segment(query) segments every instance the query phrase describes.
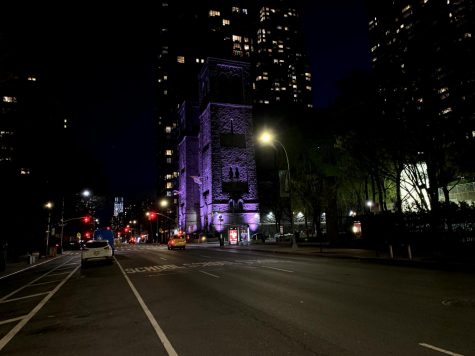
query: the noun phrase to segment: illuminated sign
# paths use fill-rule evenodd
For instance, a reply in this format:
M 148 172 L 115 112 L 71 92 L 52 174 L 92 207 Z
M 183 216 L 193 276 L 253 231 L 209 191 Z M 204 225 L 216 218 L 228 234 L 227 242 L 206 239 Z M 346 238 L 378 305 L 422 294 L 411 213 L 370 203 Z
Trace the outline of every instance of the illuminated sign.
M 229 229 L 229 244 L 232 245 L 236 245 L 238 242 L 238 230 L 233 228 L 234 229 Z

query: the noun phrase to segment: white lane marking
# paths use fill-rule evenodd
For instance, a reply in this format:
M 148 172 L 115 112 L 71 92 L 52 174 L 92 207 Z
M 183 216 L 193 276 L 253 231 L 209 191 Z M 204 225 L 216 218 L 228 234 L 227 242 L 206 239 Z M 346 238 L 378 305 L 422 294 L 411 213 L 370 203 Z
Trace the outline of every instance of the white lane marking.
M 71 269 L 69 267 L 65 272 L 50 274 L 48 275 L 50 276 L 54 276 L 67 274 L 69 273 Z
M 41 262 L 35 264 L 25 268 L 11 273 L 0 277 L 0 280 L 8 277 L 22 272 L 32 268 L 36 268 L 36 267 L 49 262 L 53 260 L 62 257 L 60 256 L 52 259 Z
M 265 268 L 281 271 L 291 273 L 295 272 L 294 271 L 283 269 L 273 267 L 267 266 L 263 266 L 261 267 Z
M 62 280 L 53 280 L 51 281 L 43 282 L 31 284 L 28 286 L 37 286 L 49 284 L 55 283 L 60 281 Z
M 39 304 L 37 304 L 35 308 L 28 314 L 7 334 L 0 340 L 0 352 L 4 348 L 13 337 L 26 325 L 29 321 L 48 301 L 69 279 L 79 268 L 78 266 L 60 283 L 47 295 L 42 300 Z
M 202 273 L 216 278 L 220 278 L 221 277 L 216 275 L 203 271 L 204 270 L 200 270 L 198 271 Z
M 9 302 L 21 300 L 35 297 L 43 295 L 49 293 L 49 291 L 45 291 L 47 292 L 38 293 L 16 298 L 12 298 L 4 301 L 0 301 L 0 304 L 5 303 L 9 303 Z
M 0 298 L 0 302 L 6 300 L 11 296 L 32 285 L 36 282 L 52 273 L 52 272 L 57 270 L 57 269 L 62 267 L 67 263 L 71 261 L 72 260 L 69 260 L 57 267 L 47 272 L 30 282 L 14 291 L 13 291 L 7 295 Z M 52 261 L 50 260 L 51 261 L 46 261 L 41 264 L 46 263 Z M 32 267 L 30 267 L 23 270 L 21 271 L 23 271 Z M 10 275 L 14 274 L 18 272 L 16 272 L 11 274 Z M 35 265 L 36 266 L 40 264 Z
M 129 285 L 140 305 L 145 313 L 156 333 L 163 345 L 169 356 L 179 356 L 176 352 L 168 339 L 151 312 L 148 308 L 137 290 L 116 258 L 114 257 L 115 262 L 120 269 L 124 277 Z
M 428 348 L 445 354 L 455 356 L 464 356 L 461 354 L 457 353 L 447 350 L 441 348 L 425 343 L 419 343 L 420 346 Z
M 0 321 L 0 325 L 9 323 L 21 320 L 22 319 L 26 316 L 24 315 L 14 318 L 6 320 Z
M 159 258 L 166 261 L 167 259 L 168 258 L 161 257 Z

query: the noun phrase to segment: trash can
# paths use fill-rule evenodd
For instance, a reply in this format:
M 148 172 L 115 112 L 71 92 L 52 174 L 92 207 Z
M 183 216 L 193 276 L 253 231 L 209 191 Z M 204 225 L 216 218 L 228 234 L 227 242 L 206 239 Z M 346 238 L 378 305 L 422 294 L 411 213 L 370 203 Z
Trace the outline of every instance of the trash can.
M 33 255 L 35 254 L 30 254 L 29 257 L 29 264 L 33 264 L 37 262 L 37 256 Z

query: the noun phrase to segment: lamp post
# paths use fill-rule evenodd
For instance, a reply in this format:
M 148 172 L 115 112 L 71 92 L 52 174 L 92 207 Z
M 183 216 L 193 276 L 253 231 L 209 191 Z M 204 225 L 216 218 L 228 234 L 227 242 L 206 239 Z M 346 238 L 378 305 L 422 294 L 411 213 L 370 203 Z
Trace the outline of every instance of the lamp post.
M 168 200 L 166 199 L 161 199 L 159 203 L 159 204 L 162 209 L 166 209 L 168 206 Z M 170 225 L 168 221 L 168 232 L 170 229 Z M 157 225 L 158 223 L 158 216 L 157 218 Z M 158 233 L 158 227 L 157 229 L 157 235 Z M 163 240 L 167 240 L 165 239 L 160 239 Z M 160 242 L 164 242 L 166 241 L 162 241 Z
M 290 217 L 290 221 L 292 237 L 292 248 L 297 248 L 298 246 L 295 237 L 292 207 L 292 188 L 290 176 L 290 165 L 288 156 L 287 151 L 285 147 L 281 142 L 274 138 L 270 132 L 263 132 L 259 139 L 263 144 L 269 144 L 275 142 L 281 146 L 284 152 L 286 160 L 287 166 L 287 176 L 289 187 L 289 201 Z
M 50 235 L 51 217 L 51 209 L 53 208 L 53 204 L 52 202 L 48 202 L 45 204 L 45 208 L 48 209 L 48 218 L 46 236 L 46 250 L 45 257 L 48 257 L 49 253 L 49 241 Z

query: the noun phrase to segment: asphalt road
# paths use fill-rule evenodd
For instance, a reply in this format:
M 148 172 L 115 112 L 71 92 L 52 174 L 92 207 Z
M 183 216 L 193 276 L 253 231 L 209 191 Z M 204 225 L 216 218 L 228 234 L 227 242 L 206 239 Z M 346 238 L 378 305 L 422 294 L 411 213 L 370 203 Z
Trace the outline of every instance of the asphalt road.
M 475 355 L 475 277 L 472 273 L 452 272 L 375 264 L 358 261 L 287 255 L 273 255 L 257 252 L 227 249 L 190 247 L 183 251 L 169 251 L 163 246 L 122 246 L 117 251 L 113 265 L 97 264 L 81 270 L 79 254 L 66 255 L 0 281 L 0 355 L 168 355 L 459 355 Z

